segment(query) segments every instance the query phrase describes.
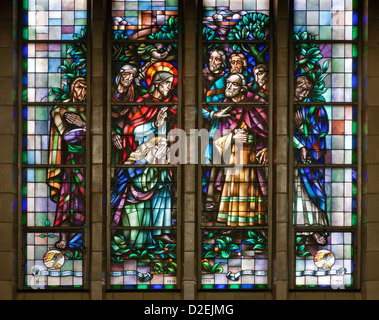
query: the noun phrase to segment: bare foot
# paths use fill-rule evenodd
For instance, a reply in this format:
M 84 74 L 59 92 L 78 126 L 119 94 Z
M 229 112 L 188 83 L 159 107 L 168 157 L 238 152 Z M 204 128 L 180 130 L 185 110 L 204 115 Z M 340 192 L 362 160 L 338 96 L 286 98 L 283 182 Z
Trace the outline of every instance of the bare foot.
M 61 237 L 59 241 L 55 243 L 56 248 L 61 249 L 66 249 L 67 245 L 67 236 L 64 232 L 63 234 L 62 232 Z
M 55 246 L 59 249 L 65 249 L 67 246 L 67 242 L 66 240 L 62 240 L 60 241 L 55 243 Z
M 316 243 L 320 245 L 324 245 L 327 244 L 327 241 L 325 236 L 320 234 L 316 232 L 312 234 L 313 238 L 315 239 Z

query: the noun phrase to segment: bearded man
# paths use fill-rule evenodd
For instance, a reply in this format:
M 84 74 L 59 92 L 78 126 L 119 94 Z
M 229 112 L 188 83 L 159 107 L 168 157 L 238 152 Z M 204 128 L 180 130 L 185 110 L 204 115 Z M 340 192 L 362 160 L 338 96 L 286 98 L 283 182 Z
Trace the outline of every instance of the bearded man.
M 52 165 L 47 171 L 47 183 L 50 189 L 50 197 L 52 201 L 56 203 L 56 212 L 54 224 L 55 227 L 62 227 L 83 226 L 85 223 L 85 201 L 86 197 L 85 180 L 85 172 L 84 168 L 73 168 L 72 165 L 84 165 L 86 157 L 85 149 L 86 137 L 86 115 L 84 102 L 86 98 L 86 93 L 87 87 L 85 78 L 79 77 L 74 80 L 70 86 L 71 94 L 71 98 L 63 102 L 75 102 L 79 104 L 61 104 L 53 107 L 51 111 L 50 137 L 49 152 L 49 165 Z M 68 248 L 69 241 L 74 237 L 75 233 L 60 232 L 60 240 L 55 243 L 56 248 L 63 250 Z M 67 167 L 61 168 L 55 165 L 67 165 Z
M 115 79 L 114 83 L 112 87 L 112 102 L 130 102 L 135 100 L 135 95 L 134 80 L 137 74 L 138 69 L 134 65 L 130 64 L 124 64 L 119 71 Z
M 203 92 L 205 96 L 208 90 L 209 91 L 215 82 L 226 74 L 225 73 L 224 69 L 226 66 L 226 55 L 224 51 L 220 49 L 213 49 L 209 55 L 208 65 L 203 70 Z

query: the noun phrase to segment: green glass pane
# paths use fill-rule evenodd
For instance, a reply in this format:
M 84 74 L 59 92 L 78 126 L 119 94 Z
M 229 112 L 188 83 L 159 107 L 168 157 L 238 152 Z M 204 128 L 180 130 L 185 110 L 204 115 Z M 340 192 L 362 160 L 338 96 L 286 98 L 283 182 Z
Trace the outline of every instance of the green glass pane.
M 352 215 L 352 226 L 357 226 L 357 215 L 358 214 L 354 213 Z
M 353 26 L 352 35 L 352 40 L 357 40 L 358 38 L 358 28 L 357 26 Z
M 357 135 L 357 121 L 353 121 L 352 124 L 352 133 L 353 135 Z
M 137 285 L 137 289 L 140 290 L 144 290 L 149 289 L 149 286 L 147 285 Z
M 358 49 L 357 45 L 352 45 L 352 56 L 353 58 L 357 58 L 358 56 Z
M 332 182 L 344 182 L 344 169 L 332 169 Z

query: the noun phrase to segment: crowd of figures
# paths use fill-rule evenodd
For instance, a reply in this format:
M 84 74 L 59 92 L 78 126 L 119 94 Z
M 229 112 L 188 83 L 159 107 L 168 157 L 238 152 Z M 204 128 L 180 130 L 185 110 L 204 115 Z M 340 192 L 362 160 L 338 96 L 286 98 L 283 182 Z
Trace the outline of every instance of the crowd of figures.
M 172 215 L 175 192 L 175 170 L 171 168 L 160 168 L 143 165 L 148 164 L 170 164 L 170 155 L 168 151 L 170 143 L 166 137 L 167 130 L 177 128 L 177 96 L 175 92 L 177 81 L 177 69 L 173 64 L 163 60 L 171 49 L 171 45 L 167 48 L 160 45 L 149 46 L 151 60 L 140 66 L 130 63 L 123 64 L 116 76 L 112 88 L 112 134 L 113 160 L 114 164 L 127 165 L 127 167 L 117 168 L 114 174 L 111 192 L 112 226 L 137 227 L 145 227 L 138 229 L 130 229 L 123 231 L 124 239 L 135 248 L 139 248 L 154 241 L 160 240 L 170 243 L 175 242 L 175 236 L 170 228 L 175 220 Z M 146 93 L 139 95 L 142 85 L 146 83 Z M 151 231 L 147 227 L 154 227 Z
M 204 200 L 203 206 L 205 221 L 210 223 L 207 212 L 217 212 L 216 221 L 231 226 L 267 225 L 267 187 L 268 141 L 269 116 L 268 99 L 269 84 L 268 79 L 268 63 L 253 64 L 246 54 L 239 52 L 233 52 L 227 56 L 226 51 L 219 47 L 210 50 L 203 72 L 203 126 L 211 132 L 211 139 L 206 155 L 210 165 L 215 152 L 221 154 L 230 147 L 232 151 L 229 159 L 224 159 L 226 165 L 248 165 L 238 172 L 229 168 L 213 167 L 205 170 L 203 181 Z M 327 113 L 322 103 L 312 105 L 316 84 L 313 76 L 304 72 L 298 72 L 295 79 L 294 102 L 295 107 L 294 120 L 294 136 L 295 160 L 300 166 L 295 169 L 295 184 L 294 224 L 300 226 L 328 226 L 325 186 L 325 169 L 321 166 L 311 166 L 325 164 L 326 136 L 329 130 L 329 125 Z M 303 234 L 309 235 L 316 244 L 327 244 L 326 235 L 317 231 Z M 241 139 L 243 145 L 242 150 L 236 150 L 236 139 Z M 249 167 L 249 164 L 262 165 Z
M 263 63 L 251 66 L 245 54 L 238 52 L 232 52 L 228 57 L 226 51 L 219 47 L 209 51 L 208 59 L 203 70 L 203 97 L 204 103 L 202 111 L 203 121 L 203 127 L 210 131 L 210 142 L 206 152 L 206 157 L 210 165 L 217 151 L 221 156 L 226 155 L 224 150 L 231 150 L 229 158 L 224 160 L 224 164 L 233 166 L 237 164 L 242 165 L 242 169 L 238 171 L 228 168 L 213 167 L 205 172 L 205 190 L 204 212 L 217 212 L 216 221 L 231 226 L 265 225 L 267 221 L 267 176 L 268 148 L 269 112 L 267 103 L 269 86 L 268 77 L 268 64 Z M 243 147 L 238 150 L 236 140 L 240 141 Z M 257 164 L 262 166 L 248 167 Z
M 166 167 L 145 166 L 148 164 L 170 164 L 168 130 L 177 128 L 178 101 L 177 94 L 178 73 L 177 68 L 177 48 L 166 43 L 145 44 L 141 42 L 132 52 L 138 59 L 127 59 L 114 65 L 119 66 L 112 78 L 111 128 L 112 164 L 116 166 L 112 176 L 111 199 L 111 226 L 127 227 L 123 233 L 124 241 L 137 248 L 158 239 L 169 243 L 176 242 L 172 227 L 175 220 L 172 215 L 176 190 L 175 169 Z M 231 48 L 227 44 L 211 46 L 207 51 L 202 73 L 203 83 L 203 104 L 202 109 L 203 127 L 209 131 L 210 138 L 206 151 L 207 164 L 211 164 L 216 152 L 225 157 L 225 150 L 232 150 L 228 158 L 224 160 L 224 167 L 210 166 L 203 171 L 203 211 L 215 213 L 212 223 L 221 223 L 228 226 L 240 226 L 267 225 L 268 196 L 269 122 L 269 82 L 268 61 Z M 52 167 L 47 178 L 51 193 L 51 199 L 57 203 L 55 226 L 83 226 L 85 222 L 85 173 L 83 168 L 56 168 L 55 164 L 85 164 L 85 144 L 86 120 L 84 103 L 86 96 L 86 78 L 76 78 L 70 85 L 71 97 L 51 110 L 50 163 Z M 295 83 L 295 102 L 299 104 L 294 115 L 294 145 L 298 164 L 324 164 L 325 136 L 328 132 L 328 119 L 323 104 L 301 106 L 301 102 L 311 102 L 310 96 L 315 85 L 313 78 L 305 74 L 298 74 Z M 296 170 L 296 190 L 301 201 L 295 204 L 296 225 L 327 225 L 324 169 L 302 166 Z M 61 232 L 61 239 L 56 244 L 57 248 L 66 249 L 69 235 Z M 321 245 L 327 240 L 320 233 L 312 233 L 313 238 Z M 238 163 L 244 167 L 237 172 L 229 168 Z M 243 143 L 239 151 L 236 141 Z

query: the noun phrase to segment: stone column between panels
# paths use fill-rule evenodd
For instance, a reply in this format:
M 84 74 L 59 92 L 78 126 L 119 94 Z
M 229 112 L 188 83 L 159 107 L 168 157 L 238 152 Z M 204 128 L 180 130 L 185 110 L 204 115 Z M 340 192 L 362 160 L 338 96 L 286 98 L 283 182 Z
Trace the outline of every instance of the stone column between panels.
M 289 68 L 290 64 L 289 50 L 290 40 L 288 35 L 292 33 L 289 29 L 289 18 L 288 5 L 287 1 L 275 1 L 274 13 L 277 18 L 274 26 L 275 30 L 274 37 L 274 61 L 270 62 L 274 64 L 274 75 L 273 73 L 274 85 L 273 120 L 274 124 L 273 128 L 274 134 L 272 150 L 273 150 L 273 208 L 272 212 L 273 218 L 272 242 L 273 262 L 271 266 L 272 270 L 273 298 L 277 300 L 286 300 L 288 297 L 288 235 L 288 209 L 291 204 L 288 201 L 288 184 L 289 178 L 288 173 L 288 169 L 291 164 L 288 163 L 288 153 L 292 146 L 288 141 L 290 126 L 288 125 L 289 103 Z
M 87 258 L 89 263 L 89 275 L 90 299 L 95 300 L 99 300 L 104 298 L 106 284 L 105 286 L 104 270 L 106 270 L 105 251 L 106 237 L 105 226 L 106 224 L 104 219 L 105 215 L 104 200 L 106 184 L 104 173 L 106 157 L 104 155 L 106 134 L 105 129 L 106 107 L 106 65 L 104 65 L 104 58 L 106 54 L 106 48 L 104 38 L 105 33 L 106 9 L 106 1 L 102 0 L 93 0 L 93 12 L 91 24 L 92 33 L 89 65 L 90 75 L 90 100 L 91 138 L 91 142 L 89 151 L 91 156 L 90 171 L 90 182 L 87 187 L 89 192 L 90 209 L 87 215 L 89 223 L 90 240 L 88 254 Z
M 189 161 L 191 150 L 189 135 L 191 129 L 196 129 L 197 124 L 196 117 L 197 89 L 197 67 L 198 55 L 196 43 L 197 39 L 198 21 L 196 15 L 196 5 L 198 1 L 190 0 L 184 1 L 183 28 L 183 93 L 182 117 L 183 127 L 187 134 L 187 164 L 182 165 L 182 216 L 181 218 L 183 227 L 182 230 L 182 269 L 181 282 L 182 292 L 181 299 L 186 300 L 192 300 L 197 299 L 196 293 L 197 285 L 197 236 L 198 232 L 197 221 L 196 201 L 201 201 L 196 199 L 197 187 L 197 166 Z
M 17 33 L 13 31 L 17 29 L 17 1 L 8 0 L 2 2 L 0 13 L 0 55 L 2 63 L 0 70 L 0 145 L 2 150 L 0 153 L 0 262 L 0 300 L 10 300 L 15 298 L 17 286 L 17 234 L 17 176 L 17 83 Z

